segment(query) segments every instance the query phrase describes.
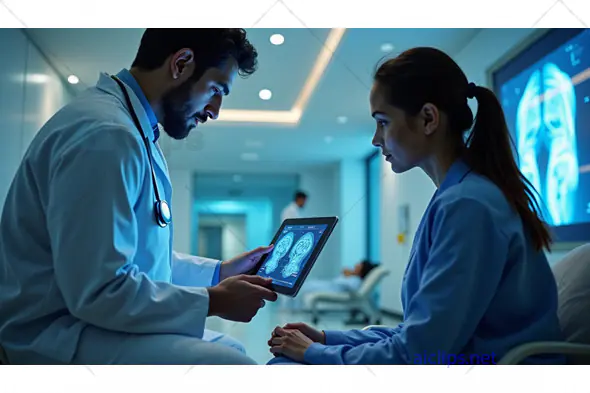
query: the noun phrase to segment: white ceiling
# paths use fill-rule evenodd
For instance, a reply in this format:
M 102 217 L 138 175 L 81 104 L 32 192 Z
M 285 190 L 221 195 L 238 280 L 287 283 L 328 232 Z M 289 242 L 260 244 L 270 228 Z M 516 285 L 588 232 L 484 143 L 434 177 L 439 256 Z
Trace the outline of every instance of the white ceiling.
M 368 96 L 372 73 L 377 62 L 388 54 L 381 51 L 381 44 L 390 43 L 395 46 L 393 54 L 415 46 L 433 46 L 455 55 L 478 33 L 480 29 L 348 29 L 312 95 L 299 124 L 293 127 L 268 124 L 208 123 L 184 141 L 174 141 L 163 137 L 162 146 L 171 168 L 213 172 L 296 172 L 303 167 L 334 162 L 344 158 L 362 158 L 373 150 L 370 142 L 375 126 L 369 114 Z M 331 29 L 248 29 L 249 38 L 259 52 L 259 70 L 249 78 L 235 82 L 232 94 L 224 101 L 224 109 L 269 110 L 288 110 L 292 107 Z M 28 29 L 27 33 L 63 77 L 74 73 L 81 81 L 74 89 L 82 89 L 95 83 L 100 72 L 114 73 L 125 67 L 129 67 L 135 55 L 143 29 Z M 268 39 L 275 32 L 285 36 L 285 43 L 280 46 L 273 46 Z M 265 87 L 273 92 L 272 100 L 267 101 L 259 100 L 258 91 Z M 338 116 L 347 116 L 347 124 L 337 123 Z M 243 161 L 253 156 L 258 156 L 256 161 Z

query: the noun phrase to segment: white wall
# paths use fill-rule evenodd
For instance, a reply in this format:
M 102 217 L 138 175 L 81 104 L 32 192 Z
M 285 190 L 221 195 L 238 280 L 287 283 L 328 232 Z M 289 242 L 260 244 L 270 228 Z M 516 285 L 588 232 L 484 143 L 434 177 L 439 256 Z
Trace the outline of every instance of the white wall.
M 484 29 L 457 54 L 453 57 L 466 74 L 470 81 L 477 84 L 490 87 L 488 77 L 490 68 L 496 65 L 496 63 L 504 58 L 538 31 L 537 29 Z
M 341 250 L 341 257 L 340 268 L 346 267 L 350 268 L 363 259 L 367 257 L 367 212 L 366 205 L 368 196 L 366 192 L 366 186 L 367 182 L 365 161 L 361 160 L 344 160 L 340 164 L 338 191 L 340 198 L 340 208 L 339 219 Z
M 327 216 L 340 215 L 340 198 L 338 190 L 339 180 L 339 165 L 327 165 L 308 170 L 300 173 L 300 181 L 299 188 L 303 190 L 309 195 L 305 210 L 305 215 L 310 217 L 317 216 Z M 311 278 L 333 278 L 339 273 L 342 259 L 341 254 L 340 226 L 339 224 L 325 246 L 309 276 Z
M 401 175 L 393 174 L 388 164 L 384 161 L 381 197 L 381 262 L 391 269 L 392 273 L 385 281 L 382 288 L 381 305 L 385 310 L 402 313 L 400 294 L 402 277 L 409 258 L 409 252 L 417 226 L 422 215 L 435 189 L 429 178 L 418 169 L 413 170 Z M 535 29 L 484 29 L 459 53 L 453 56 L 467 75 L 469 80 L 479 85 L 488 86 L 488 70 L 528 39 L 530 35 L 535 33 Z M 410 207 L 410 235 L 405 245 L 398 245 L 396 238 L 398 228 L 397 211 L 398 207 L 407 202 Z M 563 256 L 565 252 L 555 252 L 547 256 L 551 264 Z
M 244 218 L 241 219 L 223 220 L 222 231 L 222 256 L 223 260 L 229 259 L 246 251 L 245 242 L 244 240 L 247 239 L 246 228 L 246 223 Z
M 198 249 L 201 256 L 204 256 L 209 255 L 208 252 L 208 245 L 209 241 L 208 236 L 208 232 L 206 231 L 199 231 L 198 234 L 197 238 L 198 244 Z
M 0 101 L 0 206 L 3 206 L 5 198 L 15 173 L 25 152 L 34 136 L 45 122 L 71 98 L 62 81 L 58 75 L 29 41 L 20 29 L 0 29 Z
M 365 164 L 363 160 L 344 160 L 337 164 L 322 166 L 300 173 L 300 188 L 309 194 L 305 210 L 305 216 L 339 216 L 339 222 L 310 274 L 310 277 L 330 279 L 336 277 L 341 271 L 343 267 L 350 267 L 365 257 L 367 249 L 366 240 L 366 183 Z

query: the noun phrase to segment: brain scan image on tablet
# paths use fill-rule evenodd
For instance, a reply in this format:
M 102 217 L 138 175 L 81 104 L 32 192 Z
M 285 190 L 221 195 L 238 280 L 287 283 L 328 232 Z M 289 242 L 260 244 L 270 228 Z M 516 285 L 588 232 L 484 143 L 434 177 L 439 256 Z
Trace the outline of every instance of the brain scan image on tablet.
M 314 236 L 312 232 L 307 232 L 299 239 L 295 245 L 291 250 L 289 257 L 289 262 L 283 269 L 282 276 L 286 278 L 299 272 L 301 268 L 302 262 L 307 255 L 311 252 L 314 244 Z
M 271 254 L 269 259 L 264 266 L 264 270 L 267 275 L 272 273 L 278 268 L 279 262 L 290 250 L 294 240 L 294 235 L 292 232 L 288 232 L 278 241 Z

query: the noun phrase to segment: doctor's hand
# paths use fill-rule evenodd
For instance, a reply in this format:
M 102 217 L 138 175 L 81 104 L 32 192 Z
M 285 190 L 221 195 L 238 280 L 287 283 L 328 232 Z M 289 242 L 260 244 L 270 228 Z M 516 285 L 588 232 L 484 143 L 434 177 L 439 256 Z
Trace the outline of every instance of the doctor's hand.
M 273 249 L 274 245 L 263 246 L 239 255 L 227 261 L 222 262 L 220 269 L 220 282 L 230 277 L 246 273 L 253 269 L 258 263 L 262 257 Z
M 277 328 L 274 333 L 276 334 L 271 340 L 271 345 L 270 352 L 277 356 L 284 356 L 289 358 L 298 362 L 304 362 L 305 354 L 306 350 L 313 344 L 312 340 L 300 331 L 296 329 L 292 330 L 287 329 Z
M 266 279 L 259 276 L 243 275 L 238 275 L 224 280 L 216 286 L 208 288 L 209 296 L 209 311 L 208 316 L 217 316 L 229 320 L 240 322 L 250 322 L 257 313 L 260 308 L 264 307 L 266 301 L 275 301 L 278 295 L 269 288 L 273 279 Z
M 304 323 L 288 323 L 281 328 L 277 326 L 272 332 L 270 340 L 268 341 L 268 345 L 272 347 L 272 342 L 273 338 L 277 337 L 279 333 L 278 332 L 282 330 L 298 330 L 307 337 L 313 342 L 319 343 L 325 345 L 326 341 L 324 332 L 313 328 L 308 325 Z

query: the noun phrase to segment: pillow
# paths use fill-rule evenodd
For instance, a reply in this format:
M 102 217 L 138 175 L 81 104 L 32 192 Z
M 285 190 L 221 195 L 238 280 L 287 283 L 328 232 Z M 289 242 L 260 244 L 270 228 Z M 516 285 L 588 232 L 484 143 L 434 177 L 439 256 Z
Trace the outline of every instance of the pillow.
M 552 268 L 557 283 L 558 293 L 558 315 L 561 327 L 565 340 L 569 342 L 585 344 L 590 344 L 590 244 L 586 244 L 571 251 Z

